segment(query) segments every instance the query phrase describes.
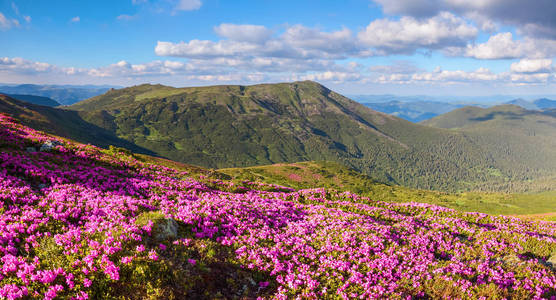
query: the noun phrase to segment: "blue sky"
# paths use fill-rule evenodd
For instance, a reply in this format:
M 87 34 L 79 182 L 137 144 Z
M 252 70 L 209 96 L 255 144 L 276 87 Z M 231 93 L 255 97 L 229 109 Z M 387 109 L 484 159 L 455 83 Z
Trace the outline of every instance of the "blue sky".
M 299 80 L 315 80 L 345 94 L 427 94 L 431 95 L 556 94 L 556 76 L 553 62 L 556 51 L 556 2 L 549 0 L 522 1 L 518 0 L 397 0 L 293 1 L 155 0 L 73 1 L 0 0 L 0 72 L 0 83 L 96 84 L 131 85 L 148 82 L 180 86 L 223 84 L 250 84 Z

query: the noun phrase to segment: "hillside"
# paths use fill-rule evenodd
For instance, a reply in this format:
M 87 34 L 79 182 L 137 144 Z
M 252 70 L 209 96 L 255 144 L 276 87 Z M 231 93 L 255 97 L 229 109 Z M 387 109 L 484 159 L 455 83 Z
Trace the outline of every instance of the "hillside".
M 46 97 L 30 95 L 20 94 L 5 94 L 6 96 L 19 100 L 39 105 L 54 107 L 58 106 L 61 104 L 56 101 L 50 98 Z
M 483 153 L 498 153 L 497 162 L 501 169 L 512 168 L 516 172 L 523 168 L 527 170 L 537 170 L 545 174 L 540 176 L 539 184 L 548 187 L 553 186 L 556 179 L 554 172 L 545 172 L 540 170 L 549 170 L 554 168 L 556 160 L 556 111 L 552 110 L 541 111 L 529 110 L 513 105 L 502 105 L 485 109 L 474 107 L 462 108 L 434 118 L 422 123 L 431 126 L 454 130 L 466 134 L 473 143 L 480 145 Z M 511 189 L 516 186 L 527 184 L 527 182 L 518 182 L 510 180 L 500 186 Z M 495 170 L 489 171 L 502 177 L 504 175 Z M 534 178 L 528 178 L 529 182 Z M 527 161 L 527 164 L 520 164 Z
M 469 133 L 417 125 L 393 116 L 371 110 L 314 82 L 301 82 L 247 86 L 221 86 L 186 88 L 181 89 L 158 85 L 143 85 L 117 90 L 78 103 L 70 107 L 80 112 L 84 119 L 115 134 L 119 137 L 164 157 L 177 161 L 213 168 L 237 167 L 316 160 L 334 161 L 355 168 L 379 181 L 427 189 L 458 190 L 475 189 L 507 189 L 507 182 L 519 182 L 508 190 L 554 189 L 549 177 L 556 174 L 556 160 L 551 149 L 547 150 L 533 140 L 520 149 L 492 149 L 489 142 Z M 552 158 L 553 163 L 545 163 L 529 156 L 522 160 L 522 151 L 538 151 L 543 158 Z M 531 185 L 530 180 L 543 179 L 542 185 Z
M 556 223 L 523 221 L 516 218 L 459 212 L 443 207 L 420 203 L 388 203 L 350 193 L 323 189 L 295 190 L 259 182 L 246 182 L 239 186 L 231 182 L 206 178 L 195 179 L 187 172 L 139 161 L 124 150 L 106 150 L 50 136 L 21 125 L 0 113 L 0 199 L 2 204 L 0 217 L 2 274 L 0 297 L 10 299 L 26 298 L 67 299 L 105 299 L 296 298 L 466 298 L 475 299 L 493 296 L 517 299 L 549 298 L 556 296 Z M 28 151 L 29 146 L 38 149 L 46 145 L 54 145 L 43 151 Z
M 78 112 L 68 110 L 64 110 L 46 106 L 32 104 L 14 99 L 5 95 L 0 94 L 0 112 L 9 114 L 14 117 L 27 126 L 40 130 L 75 140 L 84 143 L 88 143 L 107 148 L 111 145 L 126 148 L 138 152 L 143 153 L 154 154 L 152 152 L 137 146 L 129 142 L 119 138 L 109 131 L 86 121 L 82 118 Z
M 454 194 L 435 191 L 413 189 L 400 186 L 382 184 L 363 174 L 334 162 L 307 162 L 293 163 L 241 168 L 221 169 L 217 172 L 229 175 L 234 181 L 240 183 L 245 180 L 269 183 L 298 189 L 311 188 L 329 188 L 341 191 L 348 191 L 377 200 L 391 202 L 408 202 L 412 201 L 433 204 L 451 208 L 459 211 L 509 215 L 517 215 L 529 218 L 538 218 L 556 221 L 556 191 L 528 194 L 489 193 L 481 192 L 466 192 Z

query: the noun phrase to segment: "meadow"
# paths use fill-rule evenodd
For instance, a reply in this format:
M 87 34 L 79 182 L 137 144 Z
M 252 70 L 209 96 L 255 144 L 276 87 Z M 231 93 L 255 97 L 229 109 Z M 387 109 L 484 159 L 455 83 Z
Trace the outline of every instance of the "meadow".
M 199 174 L 142 161 L 127 151 L 114 148 L 107 150 L 48 135 L 24 126 L 8 116 L 0 115 L 0 262 L 0 296 L 8 299 L 29 298 L 59 299 L 208 298 L 324 298 L 337 299 L 360 298 L 458 298 L 467 299 L 490 298 L 535 299 L 556 297 L 556 223 L 540 221 L 526 221 L 519 218 L 461 211 L 427 203 L 382 201 L 350 192 L 324 188 L 298 189 L 257 181 L 216 179 L 211 173 Z

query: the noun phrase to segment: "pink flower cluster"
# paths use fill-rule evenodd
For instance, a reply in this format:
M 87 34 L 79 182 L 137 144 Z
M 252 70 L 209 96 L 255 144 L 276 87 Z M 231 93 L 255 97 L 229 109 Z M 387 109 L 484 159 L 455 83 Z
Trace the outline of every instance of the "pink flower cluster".
M 153 232 L 153 223 L 137 225 L 138 216 L 143 212 L 155 211 L 190 228 L 195 239 L 210 239 L 233 249 L 244 268 L 269 272 L 270 277 L 258 283 L 260 291 L 275 287 L 277 299 L 338 297 L 362 299 L 419 296 L 436 296 L 434 290 L 451 291 L 453 297 L 478 298 L 483 290 L 494 286 L 497 292 L 535 298 L 556 297 L 556 274 L 546 260 L 556 249 L 556 224 L 547 222 L 525 222 L 515 218 L 490 216 L 477 213 L 462 213 L 442 207 L 418 203 L 387 203 L 364 198 L 348 192 L 342 193 L 320 189 L 294 191 L 290 189 L 258 183 L 247 183 L 231 192 L 225 192 L 233 183 L 207 179 L 194 180 L 186 173 L 160 166 L 142 163 L 129 156 L 119 157 L 106 154 L 94 146 L 78 144 L 47 135 L 20 125 L 9 117 L 0 114 L 0 291 L 0 297 L 11 299 L 26 297 L 87 299 L 91 290 L 100 279 L 120 281 L 120 268 L 140 260 L 155 261 L 163 259 L 169 244 L 189 246 L 190 240 L 179 236 L 153 246 L 145 241 Z M 50 152 L 26 151 L 27 147 L 38 147 L 49 139 L 63 143 Z M 189 264 L 194 267 L 198 260 L 188 258 Z M 63 257 L 62 261 L 51 261 L 53 256 Z

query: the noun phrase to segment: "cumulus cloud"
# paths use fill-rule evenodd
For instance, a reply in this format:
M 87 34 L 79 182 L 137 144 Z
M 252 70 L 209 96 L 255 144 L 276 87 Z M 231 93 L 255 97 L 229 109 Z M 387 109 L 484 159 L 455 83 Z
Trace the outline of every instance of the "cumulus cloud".
M 479 59 L 496 59 L 531 58 L 543 58 L 556 55 L 556 41 L 540 39 L 525 38 L 521 40 L 514 40 L 512 33 L 508 32 L 503 33 L 499 33 L 490 37 L 485 43 L 473 44 L 469 44 L 465 49 L 446 49 L 453 55 L 462 55 Z
M 432 17 L 444 11 L 448 11 L 457 14 L 472 18 L 479 22 L 487 20 L 494 20 L 501 23 L 516 26 L 522 30 L 526 35 L 556 39 L 556 2 L 552 0 L 536 0 L 532 1 L 514 0 L 406 0 L 373 0 L 382 6 L 385 13 L 396 15 L 406 15 L 421 18 Z
M 345 28 L 341 30 L 330 32 L 324 32 L 316 29 L 310 28 L 300 25 L 296 25 L 288 28 L 282 36 L 282 40 L 288 45 L 294 48 L 308 50 L 321 51 L 335 55 L 344 55 L 357 52 L 360 50 L 356 42 L 352 33 L 349 29 Z
M 510 68 L 512 72 L 521 73 L 549 73 L 553 71 L 552 63 L 552 59 L 523 59 L 518 62 L 512 63 Z
M 19 58 L 0 57 L 0 72 L 28 73 L 32 73 L 33 74 L 38 73 L 51 72 L 56 70 L 57 68 L 47 63 L 39 62 L 35 62 Z
M 358 34 L 358 38 L 367 46 L 376 48 L 391 53 L 412 53 L 421 48 L 432 49 L 439 49 L 451 46 L 461 46 L 466 44 L 470 39 L 474 39 L 478 33 L 478 29 L 468 23 L 463 19 L 456 16 L 450 13 L 444 12 L 437 16 L 424 20 L 419 20 L 415 18 L 405 16 L 399 20 L 379 19 L 372 22 L 363 31 Z
M 155 48 L 155 53 L 160 56 L 167 56 L 204 59 L 210 59 L 218 57 L 260 57 L 310 59 L 336 59 L 345 58 L 347 54 L 357 55 L 359 50 L 355 40 L 350 31 L 346 29 L 332 32 L 324 32 L 299 25 L 288 27 L 282 35 L 271 38 L 272 31 L 263 26 L 253 25 L 241 25 L 223 24 L 214 28 L 216 33 L 227 39 L 218 41 L 202 40 L 183 41 L 178 43 L 159 41 Z
M 212 59 L 220 57 L 241 57 L 313 59 L 337 60 L 352 57 L 367 57 L 377 55 L 386 55 L 404 53 L 413 53 L 420 49 L 431 50 L 457 46 L 462 47 L 477 35 L 478 30 L 464 20 L 449 13 L 443 13 L 440 15 L 424 21 L 409 17 L 403 18 L 398 21 L 381 19 L 371 22 L 367 28 L 356 35 L 350 30 L 346 28 L 328 32 L 299 25 L 288 26 L 281 34 L 276 34 L 271 30 L 261 25 L 252 25 L 222 24 L 214 28 L 215 32 L 224 39 L 218 41 L 204 40 L 195 40 L 176 42 L 158 41 L 154 52 L 160 56 L 165 56 L 201 59 Z
M 71 17 L 70 22 L 75 23 L 80 22 L 80 17 L 78 16 L 76 16 L 72 18 Z

